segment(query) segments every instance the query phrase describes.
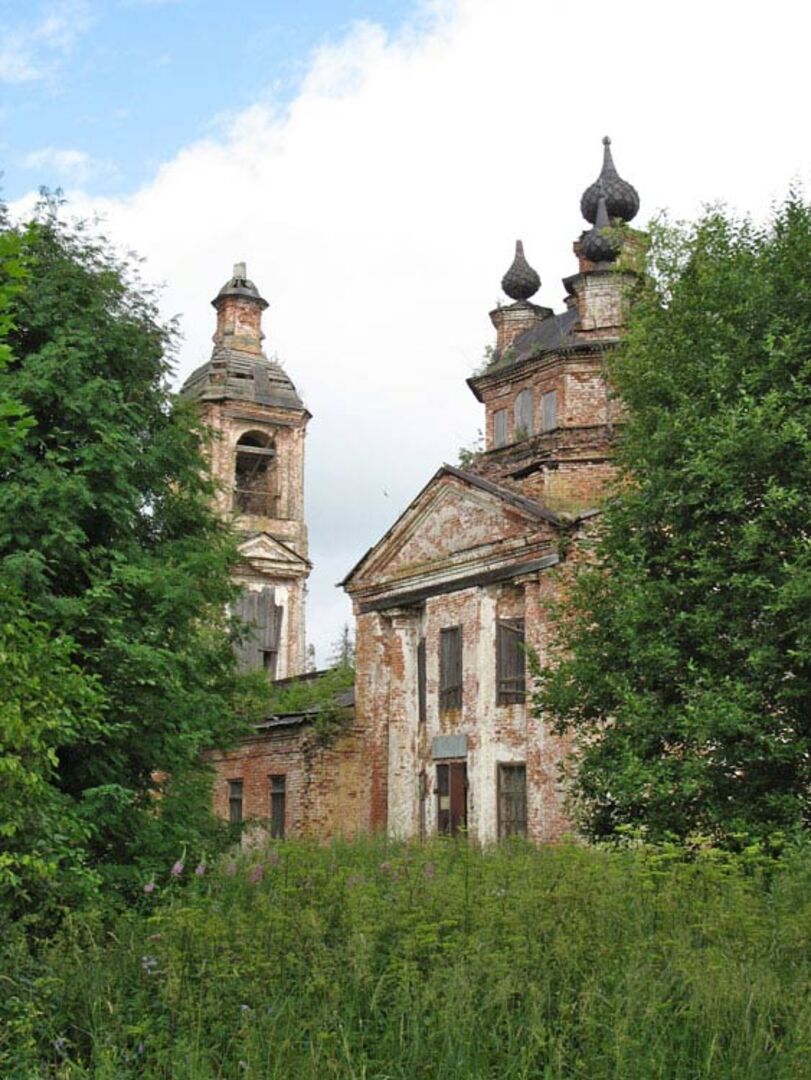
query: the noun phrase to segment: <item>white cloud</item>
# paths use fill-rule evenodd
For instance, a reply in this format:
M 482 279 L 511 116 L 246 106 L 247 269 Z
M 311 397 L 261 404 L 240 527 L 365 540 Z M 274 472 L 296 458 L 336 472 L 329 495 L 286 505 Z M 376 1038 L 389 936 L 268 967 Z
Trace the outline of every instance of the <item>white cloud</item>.
M 8 29 L 4 34 L 0 50 L 0 82 L 11 83 L 23 83 L 53 76 L 60 58 L 70 52 L 78 38 L 87 31 L 93 20 L 88 0 L 54 0 L 42 6 L 40 15 L 32 21 Z
M 63 148 L 45 147 L 29 153 L 22 158 L 22 166 L 28 169 L 37 170 L 40 174 L 51 175 L 61 180 L 79 184 L 84 183 L 93 173 L 98 171 L 99 165 L 83 151 L 71 148 Z
M 106 213 L 109 233 L 147 257 L 150 276 L 166 282 L 165 313 L 181 312 L 186 339 L 180 359 L 181 377 L 207 357 L 214 323 L 208 301 L 242 258 L 271 306 L 265 317 L 268 352 L 279 352 L 313 414 L 308 441 L 307 479 L 312 553 L 315 563 L 308 620 L 322 660 L 348 612 L 333 584 L 386 529 L 443 460 L 454 460 L 458 446 L 472 441 L 483 418 L 464 381 L 494 335 L 488 319 L 518 236 L 544 282 L 538 301 L 560 309 L 561 278 L 575 269 L 570 245 L 580 231 L 579 195 L 599 172 L 602 134 L 612 134 L 618 170 L 641 192 L 640 221 L 665 204 L 678 216 L 695 214 L 702 201 L 725 197 L 730 203 L 762 214 L 795 175 L 808 176 L 811 159 L 807 130 L 792 104 L 805 101 L 805 40 L 794 4 L 776 0 L 769 6 L 738 4 L 731 19 L 725 6 L 686 0 L 676 8 L 631 1 L 610 6 L 587 0 L 575 7 L 529 0 L 461 0 L 422 9 L 419 22 L 395 39 L 367 24 L 316 53 L 296 100 L 285 110 L 257 104 L 165 163 L 150 182 L 126 200 L 74 199 L 79 208 Z

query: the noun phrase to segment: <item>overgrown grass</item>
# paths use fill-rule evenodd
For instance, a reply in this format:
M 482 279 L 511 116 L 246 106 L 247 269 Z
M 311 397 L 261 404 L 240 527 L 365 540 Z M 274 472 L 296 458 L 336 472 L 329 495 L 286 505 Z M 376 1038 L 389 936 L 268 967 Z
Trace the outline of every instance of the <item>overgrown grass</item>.
M 811 1077 L 811 858 L 797 851 L 770 870 L 701 854 L 690 862 L 673 849 L 606 851 L 573 846 L 536 849 L 518 843 L 482 852 L 463 842 L 438 841 L 422 847 L 369 841 L 326 847 L 290 843 L 242 853 L 183 886 L 169 881 L 146 899 L 150 908 L 103 929 L 99 920 L 77 918 L 35 956 L 7 937 L 0 1009 L 0 1076 L 12 1078 L 194 1078 L 352 1078 L 356 1080 L 435 1078 L 673 1080 Z

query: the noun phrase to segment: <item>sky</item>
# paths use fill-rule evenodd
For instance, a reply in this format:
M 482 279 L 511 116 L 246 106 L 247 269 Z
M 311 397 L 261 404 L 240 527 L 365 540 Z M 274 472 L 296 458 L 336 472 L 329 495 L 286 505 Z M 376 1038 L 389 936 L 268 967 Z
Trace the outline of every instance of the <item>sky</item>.
M 811 13 L 795 0 L 669 3 L 521 0 L 316 0 L 222 3 L 211 0 L 0 0 L 0 154 L 3 196 L 20 216 L 30 209 L 38 186 L 63 187 L 71 213 L 99 216 L 110 241 L 143 257 L 143 276 L 161 285 L 164 316 L 178 316 L 184 337 L 177 360 L 177 384 L 209 355 L 215 316 L 209 302 L 240 260 L 271 305 L 265 315 L 266 351 L 280 358 L 313 415 L 308 431 L 306 489 L 313 571 L 308 602 L 308 633 L 322 664 L 351 614 L 347 599 L 335 585 L 385 531 L 438 468 L 475 440 L 484 415 L 465 383 L 495 336 L 487 314 L 503 296 L 498 288 L 518 237 L 544 282 L 535 302 L 562 309 L 562 278 L 576 269 L 570 246 L 580 233 L 579 195 L 600 171 L 602 135 L 610 134 L 618 172 L 641 194 L 640 227 L 659 212 L 689 220 L 718 200 L 761 221 L 794 183 L 811 190 L 811 129 L 807 122 L 807 44 Z

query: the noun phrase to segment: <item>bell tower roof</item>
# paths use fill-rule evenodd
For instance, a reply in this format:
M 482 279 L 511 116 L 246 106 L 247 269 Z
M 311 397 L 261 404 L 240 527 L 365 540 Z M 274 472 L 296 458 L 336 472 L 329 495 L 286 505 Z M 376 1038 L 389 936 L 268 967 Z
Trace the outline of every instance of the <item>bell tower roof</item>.
M 246 263 L 240 262 L 234 265 L 233 272 L 211 303 L 217 311 L 217 324 L 211 358 L 188 377 L 181 390 L 181 396 L 202 401 L 243 401 L 271 407 L 307 412 L 293 382 L 278 362 L 267 357 L 262 348 L 263 333 L 261 323 L 263 311 L 269 306 L 247 274 Z

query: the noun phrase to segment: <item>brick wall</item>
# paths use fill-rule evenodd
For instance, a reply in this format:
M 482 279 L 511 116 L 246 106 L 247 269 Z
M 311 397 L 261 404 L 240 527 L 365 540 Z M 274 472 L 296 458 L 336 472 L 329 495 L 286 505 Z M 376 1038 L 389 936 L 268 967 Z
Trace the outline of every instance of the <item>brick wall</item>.
M 309 724 L 271 729 L 247 739 L 228 752 L 210 752 L 205 755 L 214 768 L 214 805 L 216 814 L 225 820 L 229 817 L 228 780 L 241 780 L 243 785 L 243 818 L 261 828 L 267 827 L 270 811 L 270 775 L 283 775 L 286 779 L 286 808 L 285 835 L 326 839 L 336 836 L 354 836 L 365 827 L 364 811 L 368 798 L 364 743 L 355 727 L 348 728 L 327 745 L 321 745 Z

